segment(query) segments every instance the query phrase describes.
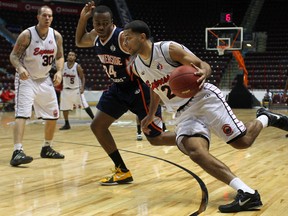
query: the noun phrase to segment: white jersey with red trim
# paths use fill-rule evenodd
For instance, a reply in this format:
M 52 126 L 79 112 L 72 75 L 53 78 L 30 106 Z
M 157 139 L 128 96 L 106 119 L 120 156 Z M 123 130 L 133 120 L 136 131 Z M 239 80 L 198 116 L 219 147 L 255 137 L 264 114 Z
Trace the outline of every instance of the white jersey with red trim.
M 169 76 L 175 67 L 179 67 L 179 63 L 172 61 L 172 60 L 169 54 L 169 45 L 176 42 L 169 41 L 167 42 L 159 42 L 153 44 L 152 55 L 151 59 L 145 61 L 138 56 L 135 58 L 134 67 L 136 71 L 146 84 L 156 92 L 168 108 L 177 109 L 177 112 L 175 113 L 176 137 L 177 144 L 180 150 L 186 154 L 189 154 L 184 147 L 182 141 L 183 137 L 188 136 L 200 136 L 204 138 L 209 142 L 211 138 L 210 130 L 213 130 L 216 135 L 229 143 L 246 133 L 246 128 L 244 124 L 236 118 L 232 110 L 227 103 L 223 94 L 217 87 L 209 83 L 205 83 L 202 89 L 192 98 L 183 99 L 172 94 L 169 85 Z M 184 49 L 193 54 L 193 53 L 183 46 L 179 44 Z
M 63 81 L 63 88 L 76 89 L 80 87 L 80 80 L 79 78 L 77 68 L 78 64 L 76 61 L 74 64 L 71 68 L 69 68 L 67 62 L 64 63 L 64 68 L 62 73 Z
M 172 93 L 168 82 L 170 73 L 177 67 L 181 65 L 177 62 L 173 61 L 172 60 L 169 53 L 169 45 L 172 43 L 178 44 L 180 46 L 184 49 L 191 53 L 188 49 L 182 45 L 172 41 L 164 41 L 160 42 L 153 43 L 151 59 L 149 59 L 149 62 L 146 62 L 139 57 L 139 54 L 136 58 L 134 62 L 134 69 L 145 83 L 151 88 L 152 88 L 155 93 L 159 95 L 161 99 L 166 106 L 168 111 L 177 110 L 181 106 L 185 104 L 190 98 L 184 99 L 176 96 Z
M 57 51 L 57 45 L 54 32 L 54 29 L 49 27 L 48 33 L 45 39 L 42 39 L 39 35 L 36 29 L 36 26 L 35 26 L 28 28 L 29 32 L 30 32 L 31 38 L 29 46 L 27 48 L 23 57 L 23 66 L 25 67 L 29 74 L 31 79 L 35 79 L 44 78 L 49 76 L 49 72 L 51 69 L 52 64 L 55 58 Z

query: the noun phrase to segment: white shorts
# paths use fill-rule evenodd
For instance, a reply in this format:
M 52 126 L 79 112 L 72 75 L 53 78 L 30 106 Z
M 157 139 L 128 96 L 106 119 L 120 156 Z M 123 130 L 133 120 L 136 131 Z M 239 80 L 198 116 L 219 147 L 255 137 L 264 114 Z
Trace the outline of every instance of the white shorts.
M 215 86 L 206 82 L 203 89 L 183 107 L 179 110 L 177 112 L 175 116 L 176 118 L 176 138 L 177 144 L 180 150 L 186 154 L 188 154 L 183 146 L 182 140 L 184 136 L 201 136 L 207 139 L 210 144 L 211 134 L 211 130 L 220 138 L 221 138 L 227 143 L 237 137 L 246 134 L 246 128 L 244 124 L 237 119 L 229 105 L 227 104 L 223 95 L 221 91 Z
M 84 94 L 80 94 L 80 89 L 78 88 L 76 89 L 64 89 L 61 91 L 60 102 L 60 110 L 63 111 L 68 110 L 72 110 L 75 108 L 85 108 L 89 107 L 89 106 L 85 98 Z
M 20 80 L 18 73 L 16 73 L 15 80 L 15 118 L 30 118 L 32 114 L 32 105 L 34 108 L 36 118 L 49 119 L 55 119 L 55 120 L 59 118 L 59 106 L 58 106 L 56 93 L 51 79 L 50 77 L 33 80 L 31 79 L 24 80 Z

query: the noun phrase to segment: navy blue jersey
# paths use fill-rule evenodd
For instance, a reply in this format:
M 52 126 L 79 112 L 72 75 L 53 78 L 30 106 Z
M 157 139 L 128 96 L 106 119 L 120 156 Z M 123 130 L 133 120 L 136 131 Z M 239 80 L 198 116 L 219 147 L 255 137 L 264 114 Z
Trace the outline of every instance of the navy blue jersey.
M 115 26 L 109 38 L 105 42 L 101 41 L 99 37 L 96 37 L 95 42 L 95 47 L 97 55 L 103 65 L 105 71 L 107 75 L 113 82 L 122 87 L 127 87 L 131 88 L 133 86 L 137 87 L 138 85 L 136 79 L 140 79 L 134 75 L 129 65 L 130 59 L 130 55 L 123 50 L 119 45 L 120 39 L 120 33 L 122 29 Z
M 122 28 L 114 27 L 113 31 L 109 38 L 105 42 L 101 41 L 99 37 L 96 37 L 95 42 L 95 47 L 96 53 L 104 67 L 104 68 L 109 78 L 114 82 L 108 89 L 103 92 L 97 105 L 97 109 L 116 119 L 120 118 L 125 113 L 129 110 L 137 115 L 140 120 L 141 120 L 147 115 L 150 101 L 150 91 L 148 86 L 138 77 L 134 75 L 129 65 L 130 59 L 130 55 L 119 47 L 120 39 L 120 35 Z M 162 130 L 162 121 L 159 125 L 157 119 L 161 119 L 161 108 L 159 105 L 157 111 L 155 114 L 158 118 L 153 122 L 149 125 L 150 133 L 145 135 L 150 137 L 154 137 L 160 135 Z

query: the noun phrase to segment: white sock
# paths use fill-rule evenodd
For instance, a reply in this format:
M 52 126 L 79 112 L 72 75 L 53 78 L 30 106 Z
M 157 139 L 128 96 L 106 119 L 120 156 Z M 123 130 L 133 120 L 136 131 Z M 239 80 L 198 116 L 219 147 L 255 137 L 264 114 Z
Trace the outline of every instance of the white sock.
M 251 194 L 254 194 L 255 192 L 256 191 L 252 189 L 248 186 L 241 180 L 239 178 L 235 178 L 229 183 L 229 187 L 230 186 L 234 189 L 238 191 L 239 189 L 243 190 L 244 193 L 247 192 Z
M 43 148 L 44 147 L 51 146 L 52 144 L 52 140 L 44 140 Z
M 265 115 L 259 115 L 261 116 L 257 117 L 257 121 L 258 120 L 262 123 L 263 127 L 263 128 L 268 127 L 268 120 L 269 120 L 267 116 Z
M 14 151 L 17 150 L 23 150 L 23 147 L 21 143 L 17 143 L 15 144 L 14 145 Z

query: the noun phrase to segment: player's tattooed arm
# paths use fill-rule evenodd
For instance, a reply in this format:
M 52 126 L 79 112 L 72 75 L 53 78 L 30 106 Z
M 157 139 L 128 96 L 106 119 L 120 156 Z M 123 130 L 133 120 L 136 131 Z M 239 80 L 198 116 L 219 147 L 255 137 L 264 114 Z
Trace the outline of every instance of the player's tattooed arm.
M 11 53 L 10 54 L 10 61 L 11 63 L 16 69 L 19 74 L 23 73 L 25 69 L 22 65 L 20 61 L 21 58 L 27 48 L 30 43 L 31 37 L 29 30 L 24 30 L 18 37 Z

